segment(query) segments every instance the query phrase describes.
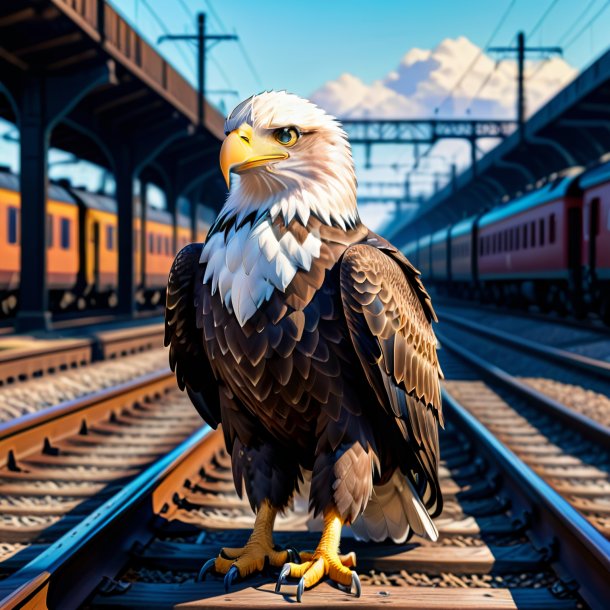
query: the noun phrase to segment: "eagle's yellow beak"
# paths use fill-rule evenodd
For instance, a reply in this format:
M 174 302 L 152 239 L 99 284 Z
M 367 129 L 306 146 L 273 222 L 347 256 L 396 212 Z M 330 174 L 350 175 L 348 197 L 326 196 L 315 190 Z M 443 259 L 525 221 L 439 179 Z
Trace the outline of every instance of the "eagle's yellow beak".
M 249 124 L 244 124 L 227 136 L 222 145 L 220 155 L 220 166 L 228 188 L 230 187 L 230 172 L 240 172 L 247 169 L 263 165 L 273 161 L 277 161 L 288 158 L 288 153 L 276 147 L 272 141 L 264 142 L 254 142 L 254 131 Z

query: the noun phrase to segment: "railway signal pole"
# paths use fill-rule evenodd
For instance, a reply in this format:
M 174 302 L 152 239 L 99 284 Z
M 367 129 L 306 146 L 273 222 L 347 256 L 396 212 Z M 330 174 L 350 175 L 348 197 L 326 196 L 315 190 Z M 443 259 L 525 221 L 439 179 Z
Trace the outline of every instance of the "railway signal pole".
M 526 47 L 524 32 L 520 31 L 517 35 L 517 47 L 492 47 L 487 50 L 490 52 L 504 54 L 516 54 L 517 60 L 517 111 L 516 109 L 518 128 L 522 128 L 525 122 L 526 101 L 524 72 L 526 53 L 532 53 L 555 54 L 562 55 L 563 49 L 557 46 L 547 47 Z
M 171 34 L 162 36 L 158 38 L 157 43 L 160 44 L 167 40 L 176 41 L 186 41 L 195 42 L 197 47 L 198 97 L 198 115 L 197 120 L 199 128 L 203 130 L 205 114 L 205 73 L 206 41 L 218 41 L 237 40 L 238 36 L 234 34 L 206 34 L 205 29 L 205 13 L 201 12 L 197 14 L 197 34 Z

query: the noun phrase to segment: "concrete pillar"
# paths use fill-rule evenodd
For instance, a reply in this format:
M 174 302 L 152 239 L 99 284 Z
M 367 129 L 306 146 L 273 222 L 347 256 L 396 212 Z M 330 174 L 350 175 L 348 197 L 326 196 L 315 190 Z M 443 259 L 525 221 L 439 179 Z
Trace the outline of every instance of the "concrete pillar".
M 21 219 L 20 226 L 21 260 L 20 305 L 16 320 L 16 331 L 23 332 L 49 329 L 50 321 L 47 270 L 46 231 L 46 204 L 48 192 L 48 152 L 52 128 L 72 110 L 87 93 L 101 84 L 114 82 L 114 64 L 110 61 L 83 70 L 59 76 L 51 76 L 43 74 L 30 74 L 22 80 L 17 97 L 20 133 L 21 137 L 20 155 L 21 165 L 20 187 L 21 195 Z M 78 251 L 78 244 L 74 243 L 73 247 Z
M 128 149 L 126 145 L 117 151 L 117 170 L 115 175 L 116 185 L 116 196 L 118 212 L 118 252 L 119 262 L 118 285 L 118 312 L 129 317 L 135 313 L 135 285 L 134 228 L 134 202 L 133 189 L 134 177 L 133 158 Z
M 48 190 L 48 166 L 49 128 L 47 123 L 44 100 L 45 94 L 45 81 L 41 78 L 28 80 L 23 89 L 21 101 L 20 124 L 21 139 L 20 154 L 21 173 L 20 178 L 21 202 L 20 226 L 21 260 L 20 304 L 17 322 L 18 331 L 23 332 L 39 329 L 48 329 L 50 320 L 47 274 L 46 221 L 46 206 Z

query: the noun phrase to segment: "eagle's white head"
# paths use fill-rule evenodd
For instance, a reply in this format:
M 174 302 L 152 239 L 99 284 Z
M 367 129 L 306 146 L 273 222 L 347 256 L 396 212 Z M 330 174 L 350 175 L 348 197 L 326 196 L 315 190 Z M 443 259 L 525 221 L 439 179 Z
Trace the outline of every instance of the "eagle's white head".
M 321 256 L 321 223 L 346 232 L 360 224 L 356 203 L 356 182 L 350 146 L 338 121 L 310 102 L 292 94 L 272 91 L 253 96 L 241 103 L 232 111 L 225 124 L 226 137 L 220 153 L 221 167 L 230 190 L 227 200 L 208 236 L 200 259 L 206 266 L 203 281 L 210 284 L 212 295 L 218 293 L 225 307 L 244 325 L 276 290 L 285 292 L 299 270 L 309 272 L 315 260 Z M 306 238 L 302 240 L 303 230 L 298 231 L 299 239 L 291 232 L 295 222 L 307 228 Z M 284 223 L 285 231 L 278 230 L 277 222 Z M 239 181 L 231 180 L 231 174 L 239 174 Z
M 224 211 L 238 215 L 238 221 L 253 212 L 270 211 L 273 218 L 282 213 L 286 224 L 296 217 L 305 225 L 312 213 L 325 223 L 347 228 L 358 222 L 356 203 L 356 180 L 350 146 L 345 133 L 337 120 L 309 101 L 284 91 L 270 91 L 253 96 L 242 102 L 232 111 L 225 123 L 226 138 L 222 146 L 220 158 L 221 168 L 230 191 Z M 232 184 L 231 174 L 239 174 L 239 182 Z

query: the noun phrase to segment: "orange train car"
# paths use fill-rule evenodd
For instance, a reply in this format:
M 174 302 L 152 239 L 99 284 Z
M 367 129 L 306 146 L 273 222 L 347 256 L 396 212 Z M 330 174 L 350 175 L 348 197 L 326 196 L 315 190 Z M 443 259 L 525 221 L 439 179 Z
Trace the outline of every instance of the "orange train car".
M 77 203 L 70 193 L 61 186 L 53 184 L 49 186 L 49 198 L 47 208 L 47 268 L 52 307 L 65 308 L 74 301 L 73 289 L 76 284 L 79 270 L 78 244 L 79 212 Z M 22 219 L 18 177 L 8 172 L 0 171 L 0 295 L 2 295 L 0 306 L 3 313 L 7 314 L 16 308 L 20 278 L 21 234 L 21 225 Z
M 113 307 L 117 302 L 118 272 L 118 230 L 116 201 L 110 196 L 70 187 L 66 182 L 50 185 L 47 212 L 48 279 L 53 309 Z M 140 215 L 137 211 L 134 223 L 134 269 L 137 292 L 136 298 L 139 303 L 156 305 L 162 301 L 168 275 L 174 256 L 172 215 L 165 211 L 149 208 L 147 212 L 145 243 L 146 253 L 144 278 L 141 269 L 142 239 Z M 20 234 L 21 212 L 18 176 L 6 171 L 0 171 L 0 315 L 10 315 L 17 307 L 20 276 Z M 197 206 L 197 239 L 203 242 L 213 219 L 213 211 Z M 190 219 L 179 214 L 176 245 L 178 250 L 191 241 Z

